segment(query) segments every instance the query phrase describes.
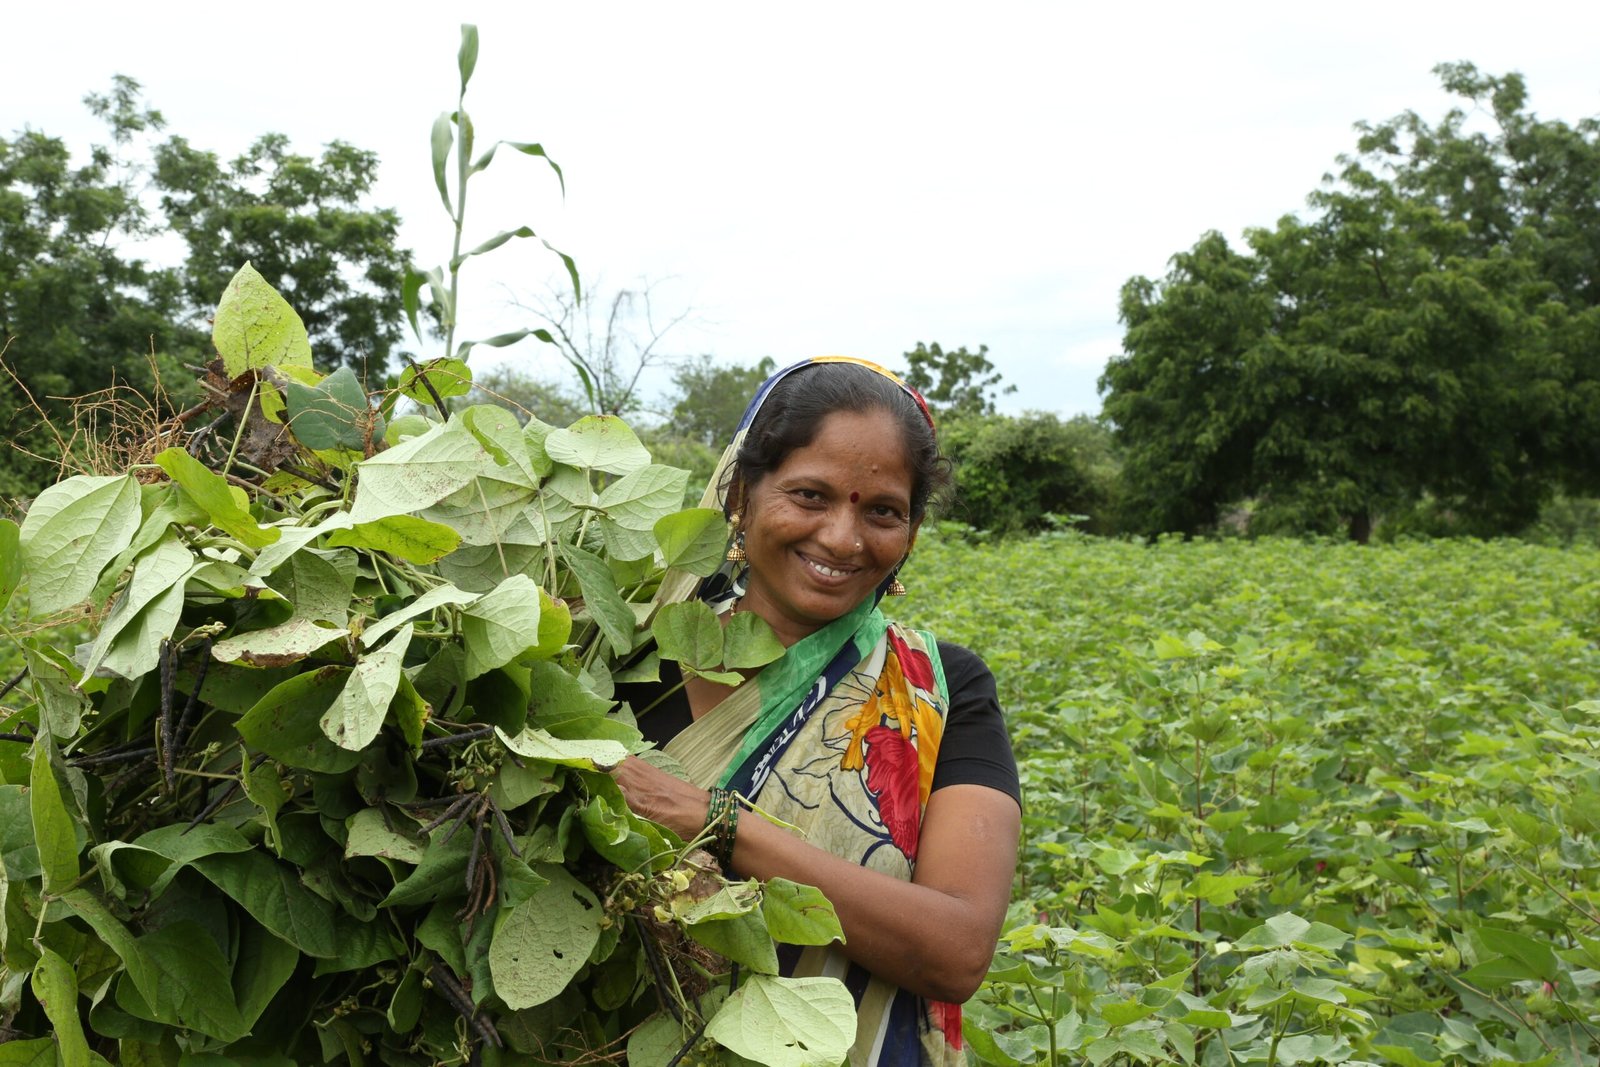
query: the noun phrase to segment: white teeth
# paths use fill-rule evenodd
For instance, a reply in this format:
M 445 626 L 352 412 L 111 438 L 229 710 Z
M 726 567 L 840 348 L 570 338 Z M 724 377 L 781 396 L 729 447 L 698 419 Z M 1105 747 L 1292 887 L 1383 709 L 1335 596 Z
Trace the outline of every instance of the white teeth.
M 831 577 L 842 577 L 846 572 L 842 570 L 834 569 L 823 565 L 813 560 L 807 559 L 808 564 L 823 575 Z

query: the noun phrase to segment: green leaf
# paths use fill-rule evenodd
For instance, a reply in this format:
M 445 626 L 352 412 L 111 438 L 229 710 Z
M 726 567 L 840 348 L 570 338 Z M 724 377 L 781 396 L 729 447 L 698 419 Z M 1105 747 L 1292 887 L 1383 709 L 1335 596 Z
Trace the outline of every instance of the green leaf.
M 296 616 L 268 629 L 244 632 L 217 643 L 212 648 L 212 658 L 225 663 L 240 663 L 257 668 L 285 667 L 299 661 L 330 642 L 348 636 L 347 628 L 328 626 L 310 619 Z
M 652 1016 L 629 1035 L 626 1050 L 626 1063 L 631 1067 L 667 1067 L 690 1035 L 686 1033 L 682 1024 L 665 1011 Z
M 621 763 L 628 755 L 627 747 L 615 741 L 556 738 L 547 731 L 536 727 L 527 727 L 514 737 L 497 728 L 495 733 L 505 747 L 522 758 L 590 770 L 607 771 Z
M 431 384 L 441 400 L 469 394 L 472 387 L 472 374 L 467 364 L 459 359 L 440 357 L 421 364 L 408 365 L 401 373 L 397 388 L 402 395 L 422 405 L 432 405 L 434 396 L 426 387 Z
M 248 512 L 248 498 L 242 489 L 231 485 L 221 476 L 212 472 L 182 448 L 171 447 L 156 455 L 153 460 L 198 505 L 207 513 L 218 527 L 250 548 L 259 549 L 278 540 L 282 532 L 275 527 L 262 527 Z
M 468 605 L 479 599 L 479 594 L 465 592 L 447 583 L 435 587 L 405 606 L 399 608 L 364 628 L 361 635 L 363 644 L 370 647 L 391 630 L 441 606 L 452 605 Z
M 196 922 L 179 920 L 138 938 L 139 949 L 155 976 L 156 1002 L 148 1002 L 130 981 L 119 984 L 116 1001 L 125 1010 L 137 1017 L 191 1029 L 222 1041 L 235 1041 L 249 1032 L 233 998 L 231 973 L 227 962 L 210 933 Z
M 560 867 L 541 864 L 537 872 L 550 881 L 532 896 L 510 909 L 496 927 L 489 951 L 489 964 L 496 993 L 513 1011 L 543 1003 L 560 994 L 586 962 L 599 939 L 600 904 L 591 891 Z
M 189 549 L 175 536 L 170 536 L 137 560 L 127 586 L 106 618 L 86 660 L 83 676 L 85 681 L 103 667 L 125 678 L 136 679 L 158 667 L 161 642 L 170 637 L 179 620 L 185 583 L 196 562 Z
M 58 1045 L 61 1063 L 66 1067 L 87 1067 L 90 1062 L 89 1048 L 80 1023 L 77 1002 L 78 991 L 73 969 L 63 958 L 47 947 L 42 947 L 33 971 L 31 982 L 33 993 L 48 1017 Z
M 545 448 L 550 457 L 560 463 L 579 468 L 624 475 L 649 465 L 650 455 L 635 434 L 621 419 L 614 416 L 597 415 L 584 417 L 566 429 L 553 430 L 545 439 Z
M 652 621 L 651 630 L 662 658 L 677 661 L 697 671 L 713 670 L 722 665 L 723 656 L 723 628 L 710 606 L 698 599 L 663 606 Z
M 471 485 L 486 455 L 481 445 L 459 421 L 451 420 L 362 461 L 358 467 L 358 481 L 354 502 L 348 515 L 357 525 L 391 516 L 420 511 Z
M 346 550 L 321 550 L 306 548 L 297 552 L 271 573 L 272 588 L 292 604 L 294 616 L 331 624 L 341 629 L 348 625 L 353 586 L 356 578 L 357 561 L 354 553 Z
M 773 878 L 764 883 L 761 904 L 762 917 L 772 938 L 781 943 L 799 945 L 826 945 L 835 941 L 844 942 L 844 935 L 833 906 L 819 889 L 780 878 Z
M 331 773 L 348 771 L 360 761 L 362 754 L 341 748 L 325 737 L 320 727 L 320 719 L 342 689 L 349 672 L 347 668 L 330 666 L 295 676 L 276 686 L 238 720 L 236 727 L 240 735 L 251 745 L 290 766 Z
M 19 530 L 23 574 L 28 582 L 30 612 L 35 615 L 47 615 L 78 605 L 94 589 L 101 571 L 129 545 L 141 525 L 139 484 L 130 476 L 103 477 L 75 476 L 47 488 L 33 500 Z
M 5 608 L 22 578 L 22 557 L 20 543 L 20 528 L 9 519 L 0 519 L 0 609 Z
M 779 967 L 775 945 L 760 915 L 753 912 L 748 914 L 700 922 L 686 927 L 685 931 L 690 938 L 722 956 L 759 974 L 776 975 Z
M 314 451 L 346 449 L 362 452 L 370 451 L 373 440 L 382 440 L 385 425 L 382 416 L 372 408 L 366 392 L 350 367 L 342 366 L 311 387 L 289 379 L 285 384 L 286 421 L 296 440 L 303 446 Z
M 540 648 L 541 589 L 527 575 L 517 574 L 507 579 L 462 610 L 461 633 L 467 653 L 466 677 L 471 679 L 510 662 L 528 650 Z
M 240 920 L 238 955 L 234 967 L 234 990 L 237 1007 L 246 1031 L 252 1029 L 272 1000 L 294 972 L 300 960 L 300 952 L 292 945 L 274 935 L 258 924 Z
M 450 828 L 448 824 L 434 831 L 415 870 L 397 884 L 379 904 L 384 908 L 407 907 L 437 900 L 442 897 L 462 890 L 463 874 L 471 844 L 471 833 L 458 831 L 445 840 Z
M 602 510 L 599 523 L 612 558 L 624 560 L 643 559 L 653 554 L 657 547 L 653 529 L 657 521 L 680 509 L 687 483 L 688 472 L 675 468 L 652 464 L 630 473 L 606 486 L 599 495 L 597 503 Z
M 409 515 L 390 515 L 375 522 L 357 524 L 348 530 L 340 530 L 328 535 L 328 547 L 347 547 L 388 553 L 413 563 L 432 563 L 457 549 L 461 543 L 461 534 L 446 526 Z
M 752 975 L 726 1000 L 707 1026 L 704 1034 L 740 1056 L 774 1067 L 834 1067 L 845 1058 L 855 1037 L 855 1008 L 845 986 L 833 978 L 783 978 L 766 975 Z
M 50 647 L 36 648 L 26 642 L 22 649 L 30 683 L 40 710 L 40 723 L 59 739 L 71 738 L 79 731 L 83 714 L 90 706 L 88 697 L 72 683 L 76 671 L 60 651 Z
M 1200 872 L 1187 888 L 1187 893 L 1193 897 L 1217 905 L 1226 905 L 1234 903 L 1237 899 L 1239 890 L 1246 888 L 1258 882 L 1259 878 L 1247 875 L 1223 874 L 1214 874 L 1210 872 Z
M 55 1039 L 47 1037 L 30 1040 L 20 1040 L 10 1041 L 0 1046 L 0 1067 L 56 1067 L 61 1062 L 58 1058 Z
M 678 511 L 658 519 L 652 529 L 662 553 L 667 567 L 678 568 L 702 578 L 714 573 L 721 564 L 727 544 L 727 523 L 720 511 L 710 508 L 693 508 Z
M 382 726 L 400 683 L 403 659 L 414 632 L 410 624 L 406 624 L 381 648 L 367 652 L 357 662 L 339 693 L 319 720 L 322 732 L 339 747 L 359 752 L 374 740 Z
M 632 651 L 636 621 L 633 612 L 618 590 L 616 581 L 605 561 L 598 556 L 573 546 L 563 546 L 562 554 L 573 574 L 577 577 L 587 613 L 598 625 L 616 657 L 625 657 Z
M 1476 936 L 1491 950 L 1502 954 L 1524 965 L 1531 970 L 1536 977 L 1554 983 L 1560 975 L 1560 964 L 1553 948 L 1547 943 L 1510 929 L 1482 926 L 1475 929 Z
M 528 444 L 522 429 L 511 412 L 501 406 L 489 404 L 477 404 L 466 408 L 458 414 L 459 420 L 482 446 L 496 465 L 515 468 L 515 474 L 512 479 L 518 485 L 527 487 L 536 486 L 542 477 L 537 465 L 530 454 Z
M 780 658 L 785 654 L 785 648 L 769 624 L 757 614 L 747 612 L 735 614 L 728 620 L 724 632 L 723 666 L 731 670 L 759 668 Z
M 236 378 L 248 371 L 268 366 L 285 367 L 312 367 L 312 355 L 307 332 L 300 317 L 275 289 L 247 262 L 230 281 L 216 310 L 213 325 L 213 342 L 229 378 Z
M 29 801 L 34 840 L 38 853 L 45 893 L 60 893 L 69 888 L 79 875 L 77 833 L 61 793 L 53 765 L 56 758 L 55 747 L 48 733 L 41 733 L 34 740 L 29 785 Z
M 347 834 L 344 857 L 367 856 L 378 856 L 414 865 L 420 863 L 425 851 L 423 842 L 392 829 L 378 808 L 365 808 L 344 820 Z
M 431 132 L 431 161 L 437 189 L 447 213 L 454 220 L 455 212 L 450 202 L 446 171 L 453 140 L 453 120 L 450 112 L 443 112 L 435 119 Z
M 461 42 L 458 54 L 458 67 L 460 75 L 460 90 L 464 94 L 474 71 L 479 51 L 479 37 L 477 27 L 471 24 L 461 24 Z
M 278 861 L 258 848 L 245 852 L 204 856 L 194 860 L 192 866 L 245 909 L 264 927 L 312 957 L 333 957 L 340 951 L 335 932 L 333 905 L 304 886 L 294 868 Z

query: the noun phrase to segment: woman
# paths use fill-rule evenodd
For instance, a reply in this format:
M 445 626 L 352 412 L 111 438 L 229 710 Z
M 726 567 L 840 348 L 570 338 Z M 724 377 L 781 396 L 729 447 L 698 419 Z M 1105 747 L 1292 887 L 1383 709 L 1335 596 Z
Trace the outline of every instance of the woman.
M 783 657 L 735 689 L 701 678 L 664 677 L 657 691 L 670 694 L 640 717 L 640 729 L 686 767 L 688 782 L 634 758 L 614 772 L 631 808 L 690 839 L 727 811 L 730 793 L 799 828 L 800 835 L 754 815 L 738 820 L 725 857 L 741 876 L 789 879 L 819 887 L 834 904 L 848 943 L 805 951 L 785 961 L 787 973 L 840 976 L 857 999 L 858 1031 L 851 1064 L 961 1062 L 960 1004 L 977 990 L 991 959 L 1009 897 L 1020 826 L 1017 777 L 988 669 L 970 652 L 885 620 L 877 606 L 909 554 L 930 497 L 948 479 L 925 404 L 890 372 L 863 361 L 827 357 L 786 368 L 760 387 L 715 478 L 732 524 L 731 565 L 703 583 L 698 593 L 727 618 L 748 611 L 767 621 L 787 649 Z M 639 709 L 652 695 L 618 691 Z

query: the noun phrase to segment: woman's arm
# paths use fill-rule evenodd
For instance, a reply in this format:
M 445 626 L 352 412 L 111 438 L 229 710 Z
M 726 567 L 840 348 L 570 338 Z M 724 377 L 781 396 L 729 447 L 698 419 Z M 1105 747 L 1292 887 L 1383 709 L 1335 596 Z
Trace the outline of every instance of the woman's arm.
M 1006 793 L 980 785 L 953 785 L 933 792 L 922 820 L 914 878 L 909 883 L 841 859 L 750 813 L 740 818 L 733 861 L 738 873 L 763 879 L 781 877 L 818 887 L 834 904 L 846 937 L 843 953 L 880 978 L 930 999 L 961 1003 L 976 991 L 989 967 L 1006 910 L 1017 859 L 1021 812 Z M 709 793 L 632 757 L 612 772 L 634 812 L 667 826 L 686 839 L 697 835 L 705 822 Z

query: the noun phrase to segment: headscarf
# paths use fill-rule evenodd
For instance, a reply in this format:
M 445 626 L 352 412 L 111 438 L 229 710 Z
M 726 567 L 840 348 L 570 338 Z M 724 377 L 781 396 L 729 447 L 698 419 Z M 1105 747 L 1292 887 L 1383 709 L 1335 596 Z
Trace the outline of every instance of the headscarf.
M 947 689 L 933 636 L 887 621 L 877 606 L 888 580 L 851 611 L 790 646 L 784 655 L 683 731 L 666 748 L 702 787 L 717 784 L 736 792 L 766 814 L 797 827 L 811 843 L 837 856 L 910 881 L 948 705 Z M 828 975 L 842 979 L 856 1000 L 858 1027 L 849 1062 L 854 1067 L 963 1063 L 960 1006 L 929 1001 L 874 977 L 835 948 L 813 947 L 785 953 L 785 972 L 797 976 Z M 776 383 L 793 372 L 822 363 L 855 363 L 889 379 L 905 390 L 933 426 L 923 399 L 895 375 L 874 363 L 846 357 L 821 357 L 781 369 L 758 388 L 708 488 L 702 506 L 716 506 L 742 442 Z M 744 566 L 727 565 L 699 585 L 698 594 L 719 609 L 742 593 Z

